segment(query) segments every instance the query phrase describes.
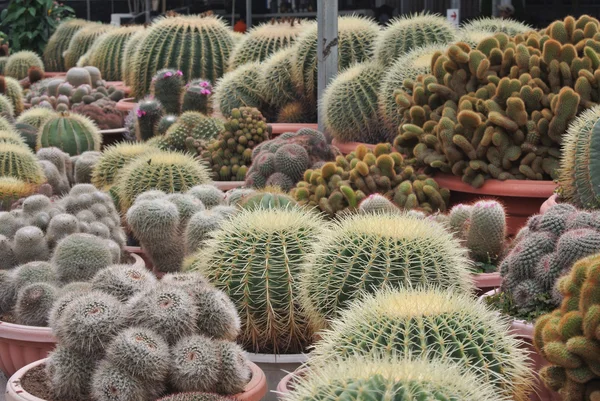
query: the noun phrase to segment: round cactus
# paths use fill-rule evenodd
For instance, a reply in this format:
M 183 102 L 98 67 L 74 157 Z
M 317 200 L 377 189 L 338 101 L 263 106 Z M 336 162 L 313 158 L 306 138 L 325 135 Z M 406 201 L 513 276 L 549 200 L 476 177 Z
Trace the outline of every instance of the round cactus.
M 182 71 L 184 80 L 188 81 L 197 78 L 203 78 L 214 82 L 221 77 L 226 68 L 226 64 L 233 46 L 233 41 L 226 25 L 220 18 L 212 16 L 177 16 L 160 19 L 149 27 L 145 36 L 139 43 L 131 64 L 133 81 L 131 85 L 134 96 L 139 98 L 148 93 L 151 85 L 151 80 L 158 70 L 168 67 Z M 191 44 L 181 48 L 182 42 Z M 196 56 L 201 54 L 206 54 L 205 58 Z
M 196 185 L 208 183 L 210 180 L 208 172 L 205 166 L 191 157 L 177 152 L 166 152 L 162 151 L 138 157 L 124 167 L 117 177 L 116 181 L 117 191 L 123 213 L 132 205 L 138 195 L 146 191 L 153 189 L 161 190 L 167 193 L 184 192 Z
M 56 111 L 45 108 L 38 107 L 34 107 L 24 112 L 16 119 L 16 123 L 28 124 L 38 129 L 48 120 L 56 116 Z
M 20 84 L 16 79 L 9 77 L 0 77 L 0 93 L 6 96 L 10 101 L 13 107 L 14 113 L 16 115 L 20 115 L 24 110 L 24 103 L 23 90 Z M 3 79 L 4 83 L 1 83 Z
M 162 117 L 161 118 L 156 127 L 157 138 L 155 139 L 163 139 L 159 137 L 165 135 L 168 130 L 173 124 L 177 122 L 178 116 L 174 115 L 166 115 Z
M 331 330 L 322 333 L 322 338 L 316 345 L 310 361 L 316 365 L 326 365 L 334 358 L 346 359 L 358 355 L 368 356 L 385 354 L 390 356 L 409 357 L 443 358 L 459 365 L 479 378 L 481 382 L 493 384 L 504 398 L 518 400 L 528 400 L 533 375 L 528 365 L 527 355 L 519 348 L 521 341 L 509 333 L 508 324 L 499 315 L 472 299 L 470 295 L 431 289 L 422 290 L 384 291 L 357 301 L 334 322 Z
M 102 291 L 115 297 L 124 303 L 130 298 L 139 292 L 146 290 L 157 281 L 155 277 L 144 268 L 140 268 L 128 265 L 112 265 L 97 272 L 91 281 L 91 288 L 95 290 Z
M 276 52 L 267 59 L 262 65 L 262 78 L 260 82 L 260 92 L 262 97 L 267 104 L 276 109 L 280 109 L 287 104 L 298 100 L 299 96 L 296 88 L 292 79 L 292 65 L 295 52 L 295 47 L 286 47 Z
M 20 135 L 14 131 L 12 130 L 0 130 L 0 143 L 5 143 L 12 144 L 24 147 L 27 147 L 27 145 Z
M 12 103 L 8 97 L 2 94 L 0 94 L 0 117 L 2 117 L 5 119 L 12 121 L 14 117 L 14 107 Z
M 195 79 L 186 84 L 183 98 L 182 109 L 183 112 L 190 111 L 197 111 L 207 115 L 211 115 L 213 111 L 211 96 L 213 93 L 213 88 L 210 82 L 203 79 Z
M 195 186 L 188 191 L 187 190 L 187 194 L 192 196 L 202 202 L 206 208 L 210 209 L 224 203 L 225 193 L 215 186 L 211 185 L 204 184 Z
M 172 384 L 177 391 L 192 391 L 215 392 L 219 378 L 219 370 L 215 368 L 219 357 L 217 345 L 214 341 L 207 337 L 198 335 L 185 337 L 174 346 L 172 351 L 173 359 Z M 198 377 L 202 377 L 201 381 L 197 380 Z
M 395 204 L 386 197 L 380 194 L 372 194 L 365 198 L 359 205 L 359 210 L 364 213 L 388 213 L 397 214 L 401 211 Z
M 46 374 L 52 386 L 53 392 L 55 396 L 65 400 L 74 399 L 89 399 L 90 384 L 95 367 L 95 358 L 89 358 L 89 357 L 59 343 L 53 352 L 51 352 L 46 363 Z
M 227 117 L 231 115 L 232 110 L 241 107 L 252 107 L 261 109 L 261 107 L 264 102 L 262 98 L 259 84 L 261 79 L 262 65 L 256 61 L 251 63 L 247 63 L 232 71 L 224 75 L 217 83 L 215 91 L 214 100 L 219 107 L 222 114 Z
M 15 233 L 13 249 L 18 262 L 22 264 L 32 261 L 48 260 L 50 254 L 47 241 L 45 240 L 43 231 L 37 227 L 33 226 L 26 226 L 21 228 Z
M 58 289 L 53 285 L 45 283 L 33 283 L 23 288 L 19 291 L 17 301 L 15 308 L 15 316 L 17 324 L 42 327 L 47 326 L 49 313 L 52 306 L 58 295 Z
M 40 129 L 38 136 L 38 141 L 37 145 L 38 149 L 42 148 L 55 146 L 66 152 L 71 156 L 78 155 L 86 151 L 99 151 L 102 143 L 102 138 L 96 125 L 87 117 L 77 114 L 64 113 L 60 115 L 47 120 Z
M 166 113 L 171 114 L 180 114 L 182 97 L 184 87 L 183 74 L 181 71 L 167 68 L 158 71 L 152 78 L 151 90 L 152 94 L 163 106 Z
M 309 313 L 312 324 L 318 328 L 326 327 L 328 319 L 334 318 L 363 292 L 372 292 L 388 286 L 399 288 L 427 288 L 434 287 L 465 292 L 472 288 L 469 265 L 465 250 L 456 239 L 437 223 L 404 215 L 376 214 L 362 214 L 347 217 L 341 220 L 321 237 L 314 247 L 314 251 L 308 255 L 301 281 L 303 305 Z
M 20 80 L 27 77 L 29 68 L 33 66 L 40 68 L 43 72 L 44 68 L 44 65 L 40 57 L 34 52 L 24 50 L 14 53 L 9 56 L 4 69 L 4 74 L 15 79 Z
M 12 204 L 18 200 L 34 194 L 38 188 L 37 186 L 12 177 L 0 177 L 0 210 L 10 210 Z
M 445 44 L 453 42 L 456 36 L 456 29 L 445 17 L 423 13 L 410 16 L 397 18 L 391 21 L 378 38 L 375 47 L 375 55 L 378 61 L 384 65 L 390 65 L 401 56 L 416 48 L 437 43 L 440 44 Z
M 90 49 L 89 64 L 97 67 L 100 71 L 103 78 L 109 81 L 120 81 L 123 73 L 121 68 L 124 57 L 126 44 L 131 37 L 136 33 L 145 29 L 138 26 L 129 26 L 111 30 L 100 37 L 95 41 Z
M 76 184 L 90 183 L 92 174 L 95 166 L 101 156 L 101 153 L 96 151 L 85 151 L 79 156 L 77 158 L 74 163 L 74 180 Z
M 23 263 L 12 272 L 12 285 L 17 293 L 29 284 L 41 283 L 54 284 L 56 281 L 56 274 L 53 269 L 52 265 L 45 261 L 32 261 L 34 262 Z
M 473 19 L 462 26 L 463 29 L 469 31 L 473 30 L 478 31 L 502 32 L 510 36 L 513 36 L 531 31 L 533 28 L 530 26 L 521 22 L 510 19 L 503 19 L 497 18 L 483 17 L 478 19 Z
M 212 232 L 218 229 L 225 218 L 222 214 L 211 210 L 207 210 L 195 214 L 188 223 L 185 234 L 186 242 L 186 253 L 192 253 L 196 251 L 209 239 Z
M 302 351 L 310 338 L 311 332 L 297 299 L 298 283 L 294 280 L 313 245 L 315 239 L 322 237 L 324 222 L 317 216 L 299 208 L 282 209 L 264 209 L 244 210 L 222 223 L 221 228 L 191 260 L 191 270 L 201 270 L 214 285 L 225 292 L 235 304 L 242 321 L 242 330 L 240 341 L 246 349 L 257 352 L 293 353 Z M 238 249 L 248 249 L 248 252 L 239 252 Z
M 137 104 L 135 112 L 137 118 L 135 121 L 135 134 L 138 141 L 148 140 L 157 134 L 157 126 L 164 113 L 163 106 L 157 99 L 151 97 L 147 97 Z
M 66 77 L 67 82 L 74 87 L 78 87 L 84 85 L 92 86 L 92 78 L 88 70 L 84 68 L 77 67 L 73 67 L 67 72 Z M 75 96 L 78 96 L 78 94 L 74 92 L 73 99 L 75 103 Z M 88 91 L 82 93 L 87 93 L 89 96 L 90 92 Z
M 49 39 L 43 54 L 43 60 L 46 70 L 52 72 L 61 72 L 67 70 L 64 63 L 63 54 L 67 49 L 72 37 L 81 29 L 89 24 L 88 21 L 80 19 L 72 19 L 61 23 L 57 28 Z
M 268 187 L 260 191 L 253 192 L 247 195 L 241 200 L 240 205 L 243 209 L 268 208 L 288 208 L 297 205 L 297 202 L 290 196 L 274 187 Z
M 88 23 L 86 26 L 79 30 L 72 36 L 67 49 L 63 53 L 65 69 L 67 70 L 71 68 L 75 67 L 80 58 L 85 55 L 99 37 L 112 29 L 117 29 L 113 26 L 99 23 Z
M 164 391 L 164 382 L 158 381 L 144 381 L 132 376 L 108 361 L 104 360 L 99 363 L 94 372 L 91 385 L 91 392 L 94 400 L 101 401 L 118 401 L 122 400 L 139 401 L 155 399 Z
M 140 42 L 144 39 L 147 34 L 147 29 L 144 29 L 137 31 L 130 37 L 125 46 L 123 55 L 122 59 L 122 63 L 121 67 L 122 75 L 120 79 L 127 85 L 130 86 L 135 79 L 134 68 L 132 68 L 132 63 L 136 52 L 137 52 Z
M 192 111 L 182 113 L 177 120 L 166 132 L 166 141 L 173 150 L 178 150 L 182 151 L 186 150 L 186 139 L 191 138 L 198 140 L 208 141 L 214 138 L 223 128 L 222 124 L 216 124 L 217 120 L 206 116 L 199 112 Z M 214 129 L 209 129 L 211 125 Z
M 68 236 L 59 242 L 54 251 L 52 261 L 55 267 L 58 278 L 64 284 L 76 281 L 86 281 L 92 279 L 97 272 L 106 267 L 112 264 L 113 258 L 110 250 L 103 239 L 90 234 L 81 233 L 77 233 Z

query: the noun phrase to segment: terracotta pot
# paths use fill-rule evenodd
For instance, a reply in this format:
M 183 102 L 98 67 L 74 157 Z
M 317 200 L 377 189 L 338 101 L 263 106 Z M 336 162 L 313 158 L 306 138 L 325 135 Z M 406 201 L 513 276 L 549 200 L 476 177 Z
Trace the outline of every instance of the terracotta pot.
M 66 76 L 67 73 L 65 72 L 45 72 L 44 74 L 44 78 L 49 78 L 62 77 Z
M 557 194 L 554 194 L 548 198 L 542 205 L 540 208 L 540 214 L 544 214 L 548 209 L 556 205 L 558 196 Z
M 143 260 L 144 264 L 147 269 L 152 271 L 153 269 L 153 264 L 151 260 L 144 250 L 141 247 L 137 246 L 125 246 L 124 249 L 128 252 Z
M 516 180 L 509 180 L 503 181 L 491 179 L 486 181 L 482 187 L 477 189 L 468 184 L 462 182 L 460 177 L 444 174 L 436 174 L 434 178 L 441 188 L 448 188 L 451 192 L 451 198 L 450 207 L 462 203 L 470 203 L 483 199 L 496 199 L 505 206 L 507 215 L 507 234 L 512 235 L 517 233 L 521 227 L 525 225 L 528 218 L 533 215 L 538 213 L 543 202 L 551 196 L 556 188 L 556 184 L 552 181 Z
M 117 110 L 127 113 L 134 109 L 137 103 L 135 99 L 136 98 L 125 98 L 118 101 L 116 107 Z
M 283 355 L 265 354 L 245 353 L 248 359 L 260 367 L 266 376 L 266 381 L 269 391 L 263 399 L 265 401 L 276 401 L 278 398 L 276 393 L 275 393 L 281 380 L 290 372 L 296 371 L 299 368 L 307 361 L 308 357 L 306 354 L 297 354 Z
M 119 128 L 115 129 L 99 130 L 101 134 L 103 139 L 102 144 L 103 149 L 108 146 L 119 142 L 124 139 L 123 134 L 128 131 L 124 128 Z
M 213 181 L 212 184 L 216 187 L 223 191 L 227 191 L 233 189 L 243 187 L 245 183 L 245 181 Z
M 500 287 L 502 283 L 502 278 L 499 272 L 495 272 L 491 273 L 472 274 L 473 281 L 475 286 L 477 290 L 477 295 L 481 295 L 487 292 L 496 288 Z
M 10 377 L 7 383 L 5 397 L 6 401 L 46 401 L 29 393 L 22 387 L 21 382 L 22 377 L 30 370 L 46 362 L 46 359 L 40 359 L 23 367 Z M 265 375 L 259 367 L 250 361 L 248 366 L 251 368 L 252 376 L 251 380 L 245 387 L 244 392 L 232 396 L 232 398 L 241 401 L 258 401 L 262 399 L 267 392 L 267 388 Z
M 286 132 L 295 132 L 303 128 L 309 128 L 317 130 L 318 128 L 318 124 L 306 123 L 272 123 L 274 124 L 269 124 L 272 128 L 272 136 L 275 137 Z
M 343 155 L 345 155 L 349 154 L 356 149 L 356 147 L 360 145 L 364 145 L 368 148 L 372 150 L 374 150 L 374 149 L 376 145 L 357 142 L 340 142 L 335 137 L 332 141 L 332 145 L 338 148 Z
M 277 385 L 277 394 L 280 399 L 290 392 L 293 391 L 295 382 L 304 376 L 308 370 L 307 368 L 300 368 L 293 372 L 288 373 Z

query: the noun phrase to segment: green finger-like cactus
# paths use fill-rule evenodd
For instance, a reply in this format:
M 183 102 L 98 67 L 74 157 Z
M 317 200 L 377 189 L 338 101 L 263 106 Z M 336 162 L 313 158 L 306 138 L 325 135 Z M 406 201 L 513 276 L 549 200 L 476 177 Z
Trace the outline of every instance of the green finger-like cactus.
M 265 102 L 272 107 L 279 109 L 287 104 L 298 100 L 298 95 L 296 87 L 292 79 L 292 65 L 295 52 L 295 46 L 284 48 L 276 52 L 262 63 L 262 78 L 260 82 L 260 93 Z
M 49 39 L 43 54 L 43 62 L 47 71 L 52 72 L 59 72 L 66 71 L 67 69 L 64 62 L 63 54 L 67 49 L 72 38 L 78 31 L 89 24 L 88 21 L 80 19 L 71 19 L 60 24 Z
M 198 77 L 214 82 L 223 75 L 233 46 L 233 41 L 228 29 L 223 21 L 217 17 L 211 16 L 177 16 L 161 19 L 151 25 L 147 30 L 147 34 L 140 42 L 131 66 L 134 80 L 131 85 L 134 96 L 140 98 L 149 92 L 152 77 L 162 68 L 172 68 L 182 71 L 184 80 L 188 81 Z M 190 46 L 180 47 L 185 42 Z M 196 57 L 204 53 L 205 57 Z
M 316 215 L 297 207 L 284 209 L 262 209 L 244 210 L 222 223 L 221 228 L 191 260 L 190 270 L 201 270 L 212 283 L 227 294 L 235 305 L 242 321 L 240 341 L 246 349 L 256 352 L 293 353 L 303 351 L 311 336 L 311 331 L 299 304 L 297 276 L 316 238 L 321 238 L 324 222 Z M 241 248 L 249 251 L 239 252 Z
M 23 92 L 22 88 L 20 84 L 16 79 L 7 76 L 5 77 L 0 77 L 0 93 L 6 96 L 10 100 L 14 110 L 14 115 L 20 115 L 24 110 L 24 101 Z
M 497 32 L 502 32 L 510 36 L 513 36 L 525 33 L 532 30 L 532 27 L 521 22 L 510 19 L 503 19 L 497 18 L 484 17 L 477 19 L 472 19 L 461 27 L 465 30 L 468 30 Z
M 322 338 L 316 345 L 310 362 L 318 366 L 326 364 L 334 358 L 351 358 L 355 355 L 374 356 L 384 354 L 389 356 L 439 358 L 456 363 L 480 378 L 481 382 L 493 384 L 503 397 L 516 400 L 526 400 L 529 396 L 533 375 L 528 365 L 528 358 L 519 347 L 521 343 L 516 337 L 509 334 L 506 322 L 494 312 L 472 299 L 469 295 L 430 289 L 422 290 L 384 291 L 357 301 L 332 324 L 332 329 L 323 333 Z
M 86 281 L 92 279 L 97 272 L 113 263 L 112 253 L 103 239 L 90 234 L 80 233 L 70 235 L 59 242 L 54 251 L 52 261 L 55 267 L 59 281 L 65 284 L 76 281 Z
M 456 30 L 452 24 L 445 18 L 439 15 L 432 15 L 424 13 L 410 16 L 397 18 L 391 21 L 378 37 L 375 46 L 375 56 L 379 62 L 385 65 L 390 65 L 394 62 L 401 56 L 416 48 L 433 44 L 444 44 L 451 43 L 455 38 L 456 34 Z
M 19 123 L 28 124 L 38 129 L 48 120 L 56 116 L 56 112 L 50 109 L 38 107 L 34 107 L 20 114 L 16 121 L 17 125 Z
M 155 153 L 141 156 L 125 166 L 116 178 L 116 185 L 122 211 L 126 212 L 133 203 L 138 195 L 146 191 L 153 189 L 161 190 L 167 193 L 184 192 L 196 185 L 210 183 L 209 174 L 205 166 L 191 157 L 177 152 L 168 152 L 160 151 Z
M 52 306 L 58 295 L 58 289 L 53 285 L 45 283 L 33 283 L 21 289 L 18 294 L 17 302 L 15 308 L 15 316 L 17 324 L 42 327 L 47 326 L 49 313 Z
M 144 38 L 146 37 L 147 33 L 147 29 L 144 29 L 137 31 L 130 37 L 125 46 L 123 55 L 121 68 L 122 74 L 121 79 L 126 85 L 131 86 L 133 81 L 135 80 L 135 71 L 132 67 L 132 63 L 133 61 L 139 45 Z
M 105 190 L 113 185 L 115 179 L 120 170 L 127 164 L 138 156 L 158 151 L 156 149 L 144 143 L 128 143 L 127 142 L 113 145 L 104 149 L 100 158 L 94 168 L 91 181 L 98 189 Z
M 244 107 L 260 108 L 264 101 L 262 98 L 259 84 L 260 84 L 262 68 L 261 64 L 257 62 L 247 63 L 232 71 L 225 74 L 217 83 L 214 98 L 215 103 L 219 106 L 221 113 L 225 116 L 230 116 L 233 109 Z
M 84 56 L 93 45 L 96 39 L 113 29 L 117 29 L 113 26 L 99 23 L 90 23 L 76 32 L 72 37 L 67 48 L 63 53 L 64 65 L 66 70 L 75 67 L 81 57 Z
M 102 291 L 115 297 L 124 303 L 130 298 L 139 292 L 147 290 L 151 285 L 155 284 L 156 280 L 154 276 L 146 269 L 128 265 L 112 265 L 97 272 L 91 280 L 91 288 L 94 290 Z
M 126 46 L 129 39 L 136 33 L 144 29 L 138 26 L 131 26 L 129 27 L 122 27 L 108 31 L 107 33 L 98 38 L 90 49 L 89 64 L 97 67 L 100 71 L 104 79 L 110 81 L 120 81 L 123 73 L 122 66 Z
M 90 388 L 89 384 L 92 378 L 95 367 L 95 359 L 89 357 L 61 344 L 59 344 L 49 355 L 46 365 L 46 373 L 49 380 L 52 385 L 53 391 L 55 396 L 65 400 L 74 399 L 85 399 L 89 397 Z
M 32 184 L 40 184 L 44 182 L 45 178 L 42 169 L 34 155 L 28 148 L 18 145 L 5 143 L 0 145 L 0 175 L 16 178 Z
M 353 64 L 369 60 L 373 54 L 375 41 L 379 33 L 379 28 L 375 23 L 365 18 L 353 16 L 338 17 L 338 70 L 343 70 Z M 317 41 L 318 37 L 317 24 L 312 24 L 298 38 L 294 46 L 296 53 L 292 68 L 292 77 L 298 89 L 308 104 L 316 105 L 317 99 Z
M 363 292 L 372 292 L 387 286 L 398 288 L 427 288 L 436 287 L 464 292 L 471 289 L 469 266 L 465 251 L 456 240 L 440 226 L 432 222 L 404 215 L 376 214 L 353 215 L 341 220 L 322 237 L 307 258 L 301 281 L 303 307 L 308 311 L 313 325 L 318 328 L 327 326 L 327 320 L 334 318 Z
M 162 105 L 167 114 L 180 114 L 181 110 L 181 106 L 184 84 L 181 71 L 167 68 L 158 71 L 152 78 L 151 91 L 153 95 Z
M 44 71 L 44 64 L 40 57 L 35 52 L 24 50 L 11 54 L 8 58 L 4 70 L 4 74 L 15 79 L 20 80 L 26 78 L 28 75 L 28 71 L 30 67 L 37 67 Z
M 378 143 L 384 139 L 381 122 L 378 113 L 378 102 L 379 86 L 384 74 L 383 66 L 375 62 L 369 62 L 356 65 L 339 74 L 328 86 L 323 96 L 322 107 L 324 114 L 325 125 L 334 137 L 343 142 L 355 142 Z
M 244 64 L 251 62 L 261 62 L 280 49 L 290 46 L 296 38 L 305 28 L 307 24 L 294 20 L 284 20 L 264 23 L 252 28 L 235 47 L 231 55 L 229 66 L 230 70 L 234 70 Z
M 12 121 L 14 117 L 14 107 L 12 103 L 8 97 L 2 94 L 0 94 L 0 117 L 4 118 Z
M 41 128 L 38 134 L 38 141 L 37 145 L 38 149 L 42 148 L 55 146 L 66 152 L 72 156 L 79 155 L 86 151 L 99 151 L 102 143 L 102 138 L 96 125 L 88 118 L 78 114 L 64 113 L 60 115 L 47 120 Z

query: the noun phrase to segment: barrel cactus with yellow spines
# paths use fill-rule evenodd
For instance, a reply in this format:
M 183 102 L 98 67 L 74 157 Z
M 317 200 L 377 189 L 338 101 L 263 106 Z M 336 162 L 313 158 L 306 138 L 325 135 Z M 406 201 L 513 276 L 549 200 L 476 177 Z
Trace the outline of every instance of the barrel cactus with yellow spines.
M 50 38 L 43 54 L 43 60 L 46 70 L 52 72 L 61 72 L 67 69 L 64 62 L 63 54 L 67 49 L 72 38 L 79 30 L 90 24 L 88 21 L 80 19 L 71 19 L 60 24 Z
M 78 114 L 65 112 L 49 119 L 43 124 L 38 133 L 38 139 L 37 146 L 38 150 L 42 148 L 55 146 L 72 156 L 79 155 L 86 151 L 99 151 L 102 143 L 102 137 L 96 125 L 89 118 Z
M 6 96 L 12 103 L 15 115 L 20 115 L 24 110 L 24 101 L 23 90 L 19 82 L 15 79 L 7 76 L 3 77 L 0 76 L 0 93 Z
M 277 51 L 262 63 L 262 78 L 260 82 L 260 92 L 262 97 L 268 105 L 276 109 L 279 109 L 287 104 L 299 100 L 299 95 L 292 79 L 291 70 L 295 51 L 293 45 Z
M 115 188 L 120 204 L 121 210 L 125 213 L 133 203 L 139 194 L 151 190 L 160 190 L 166 193 L 184 192 L 197 185 L 211 183 L 209 172 L 205 165 L 188 155 L 173 151 L 159 151 L 141 155 L 126 165 L 117 176 L 115 182 Z
M 462 25 L 462 29 L 469 31 L 473 30 L 478 31 L 488 31 L 493 33 L 500 32 L 504 33 L 510 36 L 520 35 L 533 30 L 532 27 L 524 23 L 511 19 L 505 19 L 489 17 L 481 17 L 483 18 L 473 19 L 467 23 Z
M 389 23 L 378 38 L 375 47 L 375 56 L 379 62 L 385 65 L 390 65 L 399 57 L 416 48 L 433 44 L 447 44 L 453 42 L 456 36 L 456 30 L 452 24 L 445 18 L 439 15 L 423 13 L 404 17 L 396 18 Z
M 404 288 L 429 288 L 433 287 L 461 292 L 471 291 L 470 266 L 466 251 L 457 240 L 441 226 L 428 220 L 421 219 L 398 212 L 397 216 L 387 213 L 356 214 L 340 219 L 321 237 L 308 257 L 301 278 L 302 302 L 311 319 L 311 323 L 317 328 L 327 327 L 327 320 L 335 318 L 354 300 L 366 292 L 370 293 L 385 287 Z
M 230 70 L 233 70 L 248 62 L 261 62 L 280 49 L 290 46 L 307 25 L 298 20 L 292 19 L 284 19 L 277 21 L 273 20 L 259 25 L 251 29 L 235 47 L 231 55 L 229 66 Z
M 14 108 L 11 101 L 10 100 L 7 96 L 0 94 L 0 117 L 3 117 L 4 119 L 12 121 L 14 117 Z
M 0 210 L 10 210 L 12 204 L 16 201 L 34 194 L 38 187 L 37 185 L 25 182 L 19 179 L 12 177 L 6 177 L 2 176 L 0 179 Z
M 21 136 L 15 131 L 11 129 L 7 130 L 1 130 L 0 128 L 0 143 L 7 143 L 14 144 L 20 146 L 27 147 L 28 145 L 27 144 Z
M 315 345 L 308 364 L 323 366 L 336 359 L 349 360 L 356 356 L 375 357 L 382 355 L 389 357 L 419 357 L 431 360 L 442 359 L 479 378 L 481 384 L 492 385 L 503 399 L 524 401 L 529 399 L 533 376 L 527 353 L 523 351 L 521 340 L 509 333 L 510 327 L 507 321 L 468 294 L 436 289 L 385 290 L 356 301 L 339 318 L 332 322 L 332 329 L 321 332 L 321 339 Z
M 31 184 L 41 184 L 45 181 L 45 177 L 43 171 L 34 154 L 29 148 L 19 145 L 7 143 L 2 143 L 0 146 L 0 176 L 6 176 L 15 178 Z
M 15 122 L 18 123 L 28 124 L 38 129 L 49 119 L 56 116 L 58 114 L 52 109 L 41 107 L 34 107 L 27 110 L 18 116 Z
M 130 26 L 128 27 L 122 27 L 110 31 L 98 38 L 90 49 L 88 64 L 97 67 L 101 73 L 104 80 L 111 81 L 117 81 L 121 80 L 122 74 L 122 64 L 124 57 L 125 49 L 129 39 L 136 33 L 144 29 L 138 26 Z
M 325 223 L 318 215 L 299 207 L 290 207 L 284 209 L 258 208 L 242 211 L 222 223 L 221 227 L 197 254 L 190 258 L 190 270 L 201 270 L 211 283 L 226 293 L 235 305 L 242 322 L 242 328 L 239 340 L 248 352 L 284 354 L 303 352 L 310 343 L 312 334 L 306 317 L 300 307 L 298 296 L 298 274 L 314 244 L 321 237 Z
M 110 188 L 114 183 L 115 178 L 124 166 L 139 156 L 157 151 L 157 149 L 145 143 L 129 143 L 125 142 L 106 147 L 94 168 L 92 175 L 91 183 L 99 189 L 106 190 Z
M 250 107 L 262 110 L 262 106 L 264 103 L 259 85 L 261 78 L 262 65 L 256 61 L 251 63 L 247 63 L 232 71 L 225 74 L 217 83 L 214 96 L 214 101 L 219 107 L 222 114 L 228 118 L 231 114 L 232 110 L 242 107 Z
M 111 30 L 116 28 L 111 25 L 109 25 L 98 23 L 90 23 L 76 32 L 70 40 L 67 50 L 63 54 L 66 71 L 67 70 L 76 66 L 80 58 L 85 55 L 99 37 Z
M 170 68 L 182 71 L 184 81 L 189 81 L 195 78 L 204 78 L 213 83 L 224 74 L 233 45 L 233 40 L 228 28 L 220 18 L 210 15 L 204 16 L 179 16 L 163 18 L 152 24 L 147 30 L 147 34 L 141 41 L 131 64 L 134 80 L 131 84 L 133 95 L 138 98 L 147 94 L 150 88 L 152 78 L 160 69 Z M 181 47 L 181 43 L 187 43 L 190 45 Z
M 145 37 L 148 31 L 147 29 L 142 29 L 133 34 L 126 43 L 123 55 L 121 68 L 122 74 L 121 79 L 126 85 L 130 86 L 135 79 L 135 71 L 132 67 L 132 63 L 136 52 L 140 43 Z
M 4 74 L 15 79 L 20 80 L 26 78 L 28 75 L 28 71 L 30 67 L 37 67 L 44 71 L 44 64 L 40 57 L 32 51 L 23 50 L 12 54 L 8 57 L 6 65 L 4 69 Z

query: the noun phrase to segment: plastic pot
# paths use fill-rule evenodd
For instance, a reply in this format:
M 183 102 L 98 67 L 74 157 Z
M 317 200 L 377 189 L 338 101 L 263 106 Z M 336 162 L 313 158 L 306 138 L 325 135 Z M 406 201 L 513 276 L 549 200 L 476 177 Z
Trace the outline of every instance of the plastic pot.
M 277 389 L 277 394 L 280 399 L 290 392 L 293 391 L 295 382 L 306 374 L 308 370 L 307 368 L 300 368 L 293 372 L 288 373 L 278 384 Z
M 556 205 L 558 196 L 557 194 L 554 194 L 548 198 L 542 205 L 540 208 L 540 214 L 544 214 L 548 209 Z
M 284 355 L 264 354 L 246 353 L 247 358 L 261 368 L 265 375 L 267 386 L 269 391 L 263 399 L 266 401 L 274 401 L 278 399 L 276 391 L 280 382 L 288 373 L 296 371 L 301 365 L 307 361 L 308 357 L 306 354 L 296 354 Z
M 135 108 L 135 107 L 137 103 L 135 99 L 136 98 L 125 98 L 120 100 L 119 100 L 116 105 L 116 109 L 123 112 L 128 113 Z
M 472 276 L 474 284 L 478 291 L 478 294 L 482 294 L 494 289 L 500 287 L 502 283 L 502 279 L 499 272 L 494 272 L 492 273 L 487 273 L 473 274 Z
M 55 338 L 50 327 L 42 327 L 28 326 L 4 322 L 0 321 L 0 369 L 8 378 L 18 370 L 27 365 L 33 362 L 46 357 L 48 353 L 54 349 L 56 342 Z M 132 265 L 138 267 L 145 267 L 144 260 L 138 255 L 131 253 Z
M 245 185 L 245 181 L 213 181 L 212 184 L 213 185 L 219 189 L 223 191 L 227 191 L 233 189 L 242 187 Z
M 363 145 L 372 150 L 374 150 L 376 145 L 364 143 L 356 142 L 342 142 L 334 138 L 332 141 L 332 145 L 338 148 L 343 155 L 345 155 L 349 154 L 356 149 L 357 146 L 362 145 Z
M 274 124 L 269 124 L 272 128 L 272 136 L 275 137 L 286 132 L 296 132 L 303 128 L 309 128 L 317 130 L 318 128 L 318 124 L 308 123 L 272 123 Z
M 474 188 L 470 185 L 462 182 L 460 177 L 444 174 L 436 174 L 434 178 L 441 188 L 448 188 L 451 192 L 451 201 L 449 207 L 462 203 L 471 203 L 483 199 L 494 199 L 502 203 L 506 209 L 507 219 L 507 233 L 514 236 L 526 223 L 529 217 L 538 213 L 542 205 L 554 192 L 556 185 L 553 181 L 513 180 L 502 181 L 493 179 L 487 180 L 481 188 Z
M 6 401 L 46 401 L 29 393 L 22 387 L 21 382 L 22 377 L 30 370 L 46 362 L 46 359 L 41 359 L 19 369 L 7 382 L 5 397 Z M 250 362 L 249 365 L 252 372 L 252 377 L 250 381 L 246 386 L 243 392 L 232 396 L 232 398 L 241 401 L 257 401 L 262 400 L 267 391 L 267 386 L 264 372 L 256 365 Z

